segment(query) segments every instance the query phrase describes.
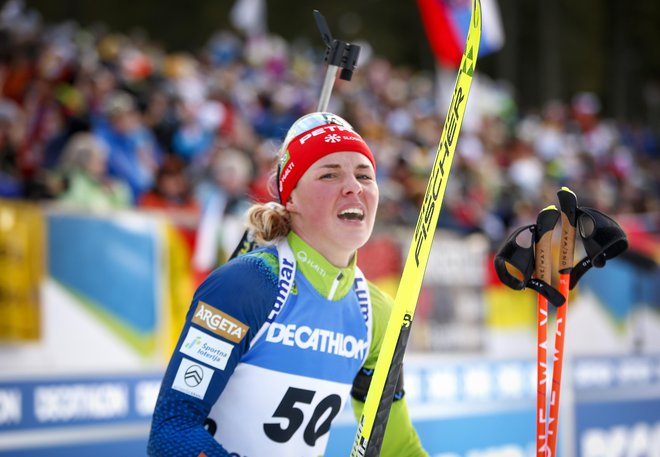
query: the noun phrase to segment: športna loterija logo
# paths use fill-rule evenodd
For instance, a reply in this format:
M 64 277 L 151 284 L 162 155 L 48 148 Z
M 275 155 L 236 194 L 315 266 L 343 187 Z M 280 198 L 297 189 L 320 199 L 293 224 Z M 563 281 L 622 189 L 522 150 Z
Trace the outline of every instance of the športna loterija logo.
M 329 143 L 336 143 L 341 141 L 341 137 L 337 134 L 330 134 L 326 136 L 324 140 Z

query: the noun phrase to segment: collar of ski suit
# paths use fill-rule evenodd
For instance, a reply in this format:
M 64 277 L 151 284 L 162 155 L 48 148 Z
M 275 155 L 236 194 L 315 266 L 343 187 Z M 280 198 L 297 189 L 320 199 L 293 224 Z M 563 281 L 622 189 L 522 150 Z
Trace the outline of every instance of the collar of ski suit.
M 355 274 L 357 254 L 353 257 L 350 265 L 345 268 L 339 268 L 334 266 L 317 251 L 310 246 L 291 230 L 287 238 L 290 246 L 296 258 L 297 269 L 304 275 L 321 295 L 331 300 L 337 300 L 343 298 L 353 286 Z

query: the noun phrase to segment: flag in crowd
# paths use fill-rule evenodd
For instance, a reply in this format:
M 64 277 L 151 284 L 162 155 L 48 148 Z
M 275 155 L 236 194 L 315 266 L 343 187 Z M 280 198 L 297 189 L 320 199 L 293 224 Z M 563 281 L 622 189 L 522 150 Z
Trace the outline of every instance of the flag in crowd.
M 459 67 L 470 22 L 471 10 L 471 2 L 467 0 L 416 0 L 429 43 L 438 63 L 442 66 L 454 68 Z M 504 44 L 504 35 L 500 13 L 496 0 L 481 0 L 482 8 L 482 34 L 479 52 L 480 57 L 490 54 L 500 49 Z

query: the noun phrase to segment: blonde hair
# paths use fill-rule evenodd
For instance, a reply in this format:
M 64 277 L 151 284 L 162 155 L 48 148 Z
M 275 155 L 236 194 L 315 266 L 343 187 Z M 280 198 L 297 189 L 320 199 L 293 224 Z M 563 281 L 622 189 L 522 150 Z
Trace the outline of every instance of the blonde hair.
M 258 203 L 253 205 L 249 208 L 247 216 L 248 218 L 248 229 L 254 238 L 258 245 L 266 245 L 273 244 L 279 239 L 287 236 L 291 229 L 290 218 L 289 213 L 283 205 L 275 202 L 270 202 L 266 203 Z

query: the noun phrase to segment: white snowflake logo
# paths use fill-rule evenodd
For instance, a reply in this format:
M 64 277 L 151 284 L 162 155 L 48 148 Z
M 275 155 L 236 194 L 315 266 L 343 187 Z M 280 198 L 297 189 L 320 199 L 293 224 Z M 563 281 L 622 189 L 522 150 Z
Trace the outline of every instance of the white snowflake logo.
M 326 136 L 324 140 L 329 143 L 336 143 L 341 141 L 341 137 L 337 134 L 330 134 Z

